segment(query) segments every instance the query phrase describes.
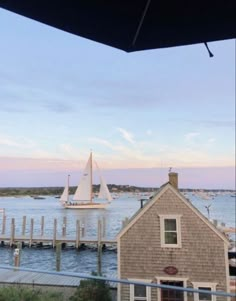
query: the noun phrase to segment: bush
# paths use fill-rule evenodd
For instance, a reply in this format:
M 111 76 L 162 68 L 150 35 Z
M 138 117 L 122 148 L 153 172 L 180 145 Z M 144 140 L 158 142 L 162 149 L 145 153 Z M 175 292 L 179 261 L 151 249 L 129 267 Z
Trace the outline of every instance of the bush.
M 28 288 L 24 288 L 19 286 L 17 287 L 7 286 L 9 287 L 1 287 L 0 290 L 0 301 L 62 301 L 63 299 L 61 294 L 60 293 L 50 292 L 43 292 L 39 290 L 35 290 Z
M 68 300 L 73 301 L 110 301 L 112 300 L 110 290 L 108 284 L 104 281 L 93 279 L 89 279 L 91 280 L 81 280 L 79 287 L 77 288 L 75 294 Z M 92 273 L 93 276 L 97 275 L 94 273 Z

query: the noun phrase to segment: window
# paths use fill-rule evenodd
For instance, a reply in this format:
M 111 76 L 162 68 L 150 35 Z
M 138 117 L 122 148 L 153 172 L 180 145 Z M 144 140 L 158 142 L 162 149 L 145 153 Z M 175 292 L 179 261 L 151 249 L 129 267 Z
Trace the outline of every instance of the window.
M 184 292 L 179 290 L 173 289 L 161 289 L 161 301 L 184 301 Z M 174 286 L 179 287 L 183 287 L 184 285 L 183 281 L 161 281 L 161 284 Z
M 150 287 L 148 287 L 144 285 L 130 285 L 130 301 L 149 301 L 151 300 L 150 291 Z
M 160 221 L 161 241 L 161 247 L 181 247 L 181 241 L 180 222 L 180 216 L 162 215 L 164 216 L 160 216 Z
M 215 291 L 216 289 L 216 283 L 193 283 L 194 290 L 195 289 L 208 291 Z M 215 301 L 215 295 L 207 294 L 209 293 L 200 292 L 198 293 L 194 293 L 194 301 Z
M 198 300 L 201 301 L 211 301 L 212 299 L 210 294 L 201 293 L 197 294 L 199 295 Z M 200 287 L 197 289 L 202 290 L 211 291 L 211 288 L 207 287 Z
M 187 293 L 182 291 L 182 290 L 166 288 L 162 288 L 157 290 L 157 300 L 162 301 L 187 301 Z M 187 283 L 188 279 L 187 278 L 171 277 L 172 278 L 166 277 L 160 277 L 162 278 L 156 277 L 157 284 L 159 284 L 171 286 L 184 288 L 187 287 Z

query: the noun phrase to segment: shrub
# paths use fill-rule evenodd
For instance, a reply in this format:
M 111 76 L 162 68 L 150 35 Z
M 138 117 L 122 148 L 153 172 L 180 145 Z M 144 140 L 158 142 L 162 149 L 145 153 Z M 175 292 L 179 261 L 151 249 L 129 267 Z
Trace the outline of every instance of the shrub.
M 0 290 L 0 301 L 62 301 L 63 299 L 61 294 L 60 293 L 50 292 L 43 292 L 39 290 L 29 289 L 31 288 L 24 288 L 19 286 L 15 287 L 10 286 L 6 287 L 1 287 Z
M 99 280 L 95 279 L 91 279 L 87 280 L 81 280 L 79 286 L 76 290 L 75 294 L 68 300 L 72 301 L 110 301 L 112 300 L 110 290 L 108 284 L 104 281 Z M 94 273 L 92 273 L 93 276 L 97 275 Z

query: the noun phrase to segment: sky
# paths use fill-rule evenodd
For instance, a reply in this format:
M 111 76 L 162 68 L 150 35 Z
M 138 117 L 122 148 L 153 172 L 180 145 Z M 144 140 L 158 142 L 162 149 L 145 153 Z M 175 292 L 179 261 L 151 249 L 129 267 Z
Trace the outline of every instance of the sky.
M 229 40 L 207 43 L 214 57 L 210 59 L 204 44 L 167 48 L 129 53 L 73 35 L 4 10 L 0 8 L 0 177 L 0 187 L 58 186 L 65 185 L 67 174 L 71 174 L 71 185 L 76 185 L 91 151 L 106 178 L 107 183 L 157 187 L 167 181 L 169 168 L 178 173 L 180 186 L 187 188 L 235 189 L 235 40 Z

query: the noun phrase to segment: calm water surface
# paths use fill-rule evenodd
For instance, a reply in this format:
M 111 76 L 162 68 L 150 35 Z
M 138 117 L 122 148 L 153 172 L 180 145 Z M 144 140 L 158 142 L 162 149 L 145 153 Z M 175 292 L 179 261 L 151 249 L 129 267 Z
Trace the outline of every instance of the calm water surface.
M 106 221 L 106 238 L 114 239 L 121 228 L 123 220 L 127 217 L 131 217 L 140 207 L 139 197 L 126 194 L 114 200 L 106 210 L 74 210 L 62 208 L 57 198 L 51 196 L 44 199 L 34 199 L 30 197 L 12 198 L 14 197 L 0 198 L 0 208 L 5 208 L 5 213 L 7 217 L 6 232 L 10 233 L 10 226 L 11 218 L 15 218 L 16 230 L 16 236 L 21 233 L 23 215 L 27 216 L 26 234 L 29 230 L 30 224 L 30 219 L 34 217 L 34 235 L 40 235 L 41 227 L 41 216 L 45 217 L 45 234 L 52 236 L 53 230 L 53 220 L 57 217 L 58 225 L 58 235 L 62 233 L 63 218 L 67 216 L 67 235 L 74 238 L 75 232 L 76 220 L 79 219 L 85 226 L 85 237 L 97 237 L 97 225 L 98 219 L 102 219 Z M 210 200 L 204 200 L 190 193 L 187 196 L 193 204 L 196 207 L 207 217 L 207 213 L 206 206 L 210 205 L 210 219 L 215 219 L 226 224 L 226 226 L 235 227 L 235 198 L 228 195 L 218 195 Z M 66 271 L 84 273 L 89 274 L 93 271 L 97 271 L 97 253 L 95 249 L 89 249 L 78 251 L 73 248 L 62 250 L 61 261 L 61 270 Z M 56 270 L 56 258 L 54 249 L 39 249 L 26 247 L 22 250 L 21 257 L 21 266 L 31 268 L 46 270 Z M 102 272 L 104 276 L 116 277 L 117 268 L 116 250 L 106 250 L 102 256 Z M 13 254 L 14 250 L 8 247 L 0 247 L 0 264 L 9 265 L 13 265 Z M 2 217 L 0 214 L 0 228 L 2 225 Z

